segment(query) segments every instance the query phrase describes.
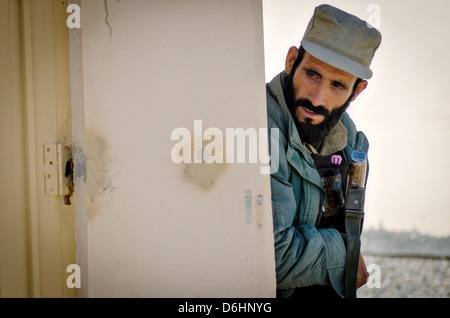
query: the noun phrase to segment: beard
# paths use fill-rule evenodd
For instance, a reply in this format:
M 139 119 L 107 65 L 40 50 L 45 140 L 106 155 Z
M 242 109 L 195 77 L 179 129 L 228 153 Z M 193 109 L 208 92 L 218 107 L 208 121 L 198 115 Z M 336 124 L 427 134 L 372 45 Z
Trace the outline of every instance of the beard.
M 285 100 L 293 118 L 299 134 L 301 141 L 310 144 L 314 146 L 323 140 L 323 139 L 337 123 L 348 107 L 354 94 L 354 91 L 344 104 L 330 112 L 323 106 L 313 106 L 310 100 L 306 99 L 295 99 L 295 93 L 292 80 L 293 76 L 293 72 L 291 72 L 285 85 Z M 296 115 L 296 112 L 299 107 L 303 107 L 316 113 L 324 116 L 325 118 L 320 124 L 312 124 L 312 120 L 310 118 L 306 118 L 304 122 L 299 121 Z

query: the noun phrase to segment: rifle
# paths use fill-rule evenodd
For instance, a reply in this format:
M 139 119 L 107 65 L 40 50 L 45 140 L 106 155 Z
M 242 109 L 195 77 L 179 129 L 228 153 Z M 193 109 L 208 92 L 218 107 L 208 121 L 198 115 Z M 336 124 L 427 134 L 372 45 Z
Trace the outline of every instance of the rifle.
M 345 224 L 347 239 L 346 277 L 345 298 L 356 298 L 357 280 L 357 275 L 361 242 L 360 237 L 362 230 L 364 214 L 364 202 L 367 167 L 367 160 L 365 152 L 360 150 L 354 150 L 351 155 L 351 161 L 349 165 L 349 170 L 347 182 L 347 190 L 345 200 Z

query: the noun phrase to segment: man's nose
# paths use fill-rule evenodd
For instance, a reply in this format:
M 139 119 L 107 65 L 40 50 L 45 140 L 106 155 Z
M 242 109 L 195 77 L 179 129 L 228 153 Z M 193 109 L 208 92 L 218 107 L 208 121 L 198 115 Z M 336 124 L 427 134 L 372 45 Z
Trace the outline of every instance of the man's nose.
M 310 98 L 309 98 L 313 106 L 318 107 L 316 106 L 321 106 L 325 104 L 325 95 L 326 91 L 325 90 L 326 88 L 324 83 L 321 83 L 314 87 L 315 88 L 311 90 Z

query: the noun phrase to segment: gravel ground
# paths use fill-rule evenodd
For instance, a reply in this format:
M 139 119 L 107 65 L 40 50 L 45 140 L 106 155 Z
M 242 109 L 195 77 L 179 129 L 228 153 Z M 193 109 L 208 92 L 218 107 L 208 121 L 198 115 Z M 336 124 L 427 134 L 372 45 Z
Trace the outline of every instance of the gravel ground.
M 369 264 L 373 264 L 378 265 L 379 271 L 377 271 L 377 266 L 372 266 L 371 274 L 368 284 L 358 289 L 358 298 L 446 298 L 450 297 L 450 259 L 416 258 L 418 257 L 390 257 L 367 255 L 363 254 L 366 265 L 370 270 Z M 379 288 L 376 288 L 376 272 L 379 272 Z M 369 288 L 371 282 L 373 287 Z

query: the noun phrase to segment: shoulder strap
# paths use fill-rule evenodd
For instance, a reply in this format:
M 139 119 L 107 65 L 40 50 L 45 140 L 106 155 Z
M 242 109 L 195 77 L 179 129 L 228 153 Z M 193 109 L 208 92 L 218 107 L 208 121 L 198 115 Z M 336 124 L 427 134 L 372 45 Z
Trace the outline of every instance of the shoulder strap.
M 356 286 L 357 272 L 359 260 L 360 248 L 360 235 L 362 230 L 364 214 L 364 189 L 347 189 L 346 202 L 345 224 L 347 239 L 346 283 L 345 294 L 345 298 L 356 298 Z M 355 125 L 347 113 L 344 113 L 341 119 L 349 132 L 348 137 L 348 143 L 343 152 L 344 160 L 346 160 L 349 164 L 351 160 L 351 155 L 354 150 L 361 150 L 367 155 L 369 148 L 369 142 L 366 136 L 363 132 L 357 130 Z M 367 160 L 366 177 L 366 183 L 369 169 L 368 161 Z M 359 202 L 356 208 L 352 206 L 353 202 Z

